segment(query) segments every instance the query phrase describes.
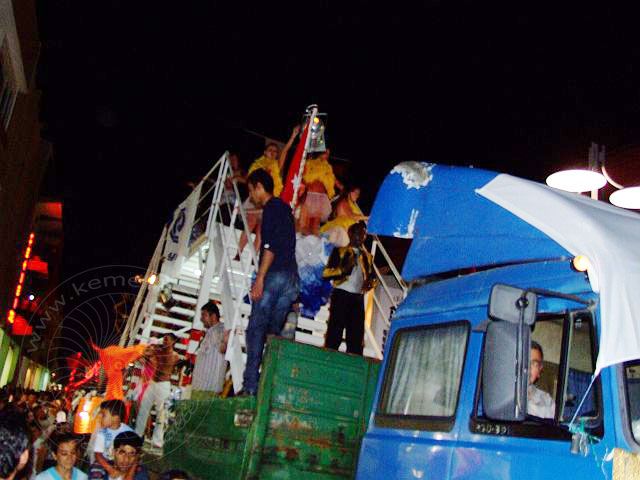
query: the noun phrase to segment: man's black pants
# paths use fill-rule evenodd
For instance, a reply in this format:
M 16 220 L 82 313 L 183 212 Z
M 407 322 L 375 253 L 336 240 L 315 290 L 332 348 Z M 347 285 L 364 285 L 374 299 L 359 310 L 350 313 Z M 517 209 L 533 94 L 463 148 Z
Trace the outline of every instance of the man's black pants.
M 364 329 L 364 311 L 363 294 L 354 294 L 338 288 L 334 288 L 331 294 L 330 314 L 325 342 L 325 347 L 337 350 L 342 340 L 343 330 L 346 330 L 346 338 L 347 352 L 355 354 L 362 355 L 363 351 Z

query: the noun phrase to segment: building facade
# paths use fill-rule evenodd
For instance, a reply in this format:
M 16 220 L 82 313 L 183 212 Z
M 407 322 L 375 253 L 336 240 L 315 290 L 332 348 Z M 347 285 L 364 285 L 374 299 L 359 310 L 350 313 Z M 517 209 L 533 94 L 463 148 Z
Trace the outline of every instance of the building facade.
M 51 154 L 51 145 L 42 139 L 39 110 L 40 93 L 36 86 L 36 73 L 41 47 L 38 32 L 35 0 L 0 0 L 0 325 L 3 329 L 0 345 L 0 354 L 11 367 L 0 372 L 0 383 L 11 381 L 24 365 L 29 373 L 28 385 L 41 389 L 45 383 L 42 373 L 46 368 L 44 360 L 26 353 L 24 346 L 25 338 L 16 335 L 12 324 L 19 312 L 26 323 L 19 325 L 25 332 L 30 328 L 28 321 L 30 306 L 24 303 L 33 294 L 27 291 L 33 281 L 42 276 L 43 260 L 33 258 L 35 215 L 41 183 Z

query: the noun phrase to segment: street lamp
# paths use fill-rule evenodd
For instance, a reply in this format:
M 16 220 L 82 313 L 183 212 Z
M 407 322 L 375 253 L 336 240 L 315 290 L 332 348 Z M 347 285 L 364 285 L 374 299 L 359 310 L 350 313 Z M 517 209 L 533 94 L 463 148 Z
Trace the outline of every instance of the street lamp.
M 597 144 L 592 143 L 589 153 L 589 169 L 571 169 L 559 171 L 552 174 L 547 177 L 546 182 L 549 186 L 566 191 L 577 193 L 581 193 L 591 191 L 592 198 L 598 199 L 598 190 L 609 183 L 618 190 L 614 192 L 610 195 L 609 200 L 613 205 L 623 208 L 632 209 L 640 209 L 640 186 L 626 187 L 617 183 L 611 179 L 604 166 L 605 152 L 604 148 L 600 149 Z
M 612 204 L 622 208 L 635 209 L 640 209 L 640 186 L 635 186 L 633 187 L 629 187 L 623 188 L 614 192 L 610 195 L 609 200 Z
M 546 182 L 548 186 L 570 192 L 581 193 L 589 191 L 598 190 L 607 184 L 606 178 L 598 172 L 584 169 L 570 169 L 556 172 L 547 177 Z

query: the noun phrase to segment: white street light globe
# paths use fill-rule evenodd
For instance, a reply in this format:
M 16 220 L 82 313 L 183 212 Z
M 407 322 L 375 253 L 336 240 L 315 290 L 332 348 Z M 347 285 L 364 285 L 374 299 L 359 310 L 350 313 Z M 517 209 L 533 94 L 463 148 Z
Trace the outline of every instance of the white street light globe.
M 560 171 L 552 174 L 546 180 L 547 185 L 562 190 L 576 193 L 580 193 L 599 189 L 606 185 L 607 181 L 602 174 L 589 170 L 577 169 Z
M 640 209 L 640 186 L 634 186 L 621 189 L 614 192 L 610 195 L 609 200 L 613 205 L 623 208 L 632 209 Z

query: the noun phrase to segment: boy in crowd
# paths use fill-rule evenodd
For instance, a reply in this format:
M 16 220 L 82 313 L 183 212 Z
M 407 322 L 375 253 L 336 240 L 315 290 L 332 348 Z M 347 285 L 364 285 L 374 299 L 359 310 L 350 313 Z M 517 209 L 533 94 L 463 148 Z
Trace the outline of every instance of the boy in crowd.
M 109 462 L 108 468 L 101 471 L 97 469 L 92 469 L 89 476 L 90 480 L 149 480 L 149 475 L 147 470 L 144 466 L 140 465 L 140 453 L 143 441 L 134 431 L 126 431 L 117 435 L 113 442 L 113 461 Z
M 36 476 L 36 480 L 87 480 L 87 475 L 77 468 L 75 468 L 78 453 L 77 452 L 78 439 L 70 432 L 61 431 L 59 432 L 54 432 L 49 439 L 49 447 L 55 460 L 56 465 L 42 472 Z
M 95 461 L 91 467 L 90 478 L 102 478 L 93 476 L 93 472 L 105 472 L 114 479 L 118 477 L 112 465 L 114 458 L 112 449 L 115 439 L 119 434 L 132 431 L 132 429 L 122 421 L 125 415 L 125 404 L 120 400 L 108 400 L 101 403 L 100 410 L 100 418 L 102 427 L 97 434 L 94 447 Z

